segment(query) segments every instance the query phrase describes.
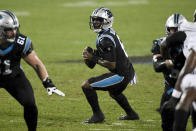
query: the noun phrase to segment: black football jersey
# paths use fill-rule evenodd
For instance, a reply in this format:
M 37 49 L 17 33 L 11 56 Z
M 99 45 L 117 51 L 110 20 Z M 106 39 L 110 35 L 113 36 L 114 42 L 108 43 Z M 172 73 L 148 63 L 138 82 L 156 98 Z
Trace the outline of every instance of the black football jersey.
M 21 58 L 23 58 L 32 52 L 33 48 L 33 46 L 30 38 L 27 37 L 21 34 L 18 34 L 14 42 L 12 43 L 4 43 L 4 45 L 0 45 L 0 77 L 13 77 L 17 75 L 21 70 L 20 63 Z M 6 49 L 5 47 L 6 44 Z
M 185 57 L 184 57 L 182 49 L 183 47 L 182 48 L 183 43 L 181 42 L 176 43 L 175 45 L 171 46 L 170 47 L 169 51 L 171 59 L 175 61 L 174 66 L 174 68 L 168 69 L 166 68 L 162 71 L 164 75 L 165 81 L 167 83 L 171 85 L 172 86 L 174 86 L 176 82 L 178 75 L 183 66 L 185 61 Z M 167 38 L 165 37 L 161 37 L 161 38 L 154 40 L 153 43 L 151 51 L 153 55 L 160 54 L 160 49 L 161 43 L 165 38 L 167 41 L 168 37 Z M 163 61 L 161 60 L 160 60 L 161 63 Z M 157 62 L 159 62 L 159 61 L 158 59 Z
M 135 74 L 134 69 L 131 63 L 128 58 L 128 56 L 124 48 L 123 44 L 120 39 L 116 33 L 113 29 L 109 28 L 103 32 L 99 34 L 98 34 L 96 42 L 97 53 L 98 57 L 104 60 L 106 60 L 112 62 L 116 62 L 116 69 L 114 70 L 110 70 L 111 72 L 116 73 L 123 76 L 131 75 L 133 77 Z

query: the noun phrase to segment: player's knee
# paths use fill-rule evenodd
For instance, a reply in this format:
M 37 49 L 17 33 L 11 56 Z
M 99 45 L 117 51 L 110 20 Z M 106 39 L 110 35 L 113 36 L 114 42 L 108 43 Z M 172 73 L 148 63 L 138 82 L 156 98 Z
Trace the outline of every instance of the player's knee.
M 84 81 L 81 87 L 84 89 L 85 88 L 90 88 L 90 83 L 89 85 L 88 80 L 87 80 L 85 81 Z
M 117 97 L 113 94 L 114 93 L 109 92 L 110 97 L 112 97 L 114 99 Z
M 24 105 L 24 111 L 27 112 L 31 113 L 32 114 L 37 115 L 38 114 L 38 110 L 36 105 Z
M 114 98 L 112 99 L 117 99 L 121 97 L 122 95 L 122 93 L 120 94 L 112 92 L 109 92 L 110 97 Z

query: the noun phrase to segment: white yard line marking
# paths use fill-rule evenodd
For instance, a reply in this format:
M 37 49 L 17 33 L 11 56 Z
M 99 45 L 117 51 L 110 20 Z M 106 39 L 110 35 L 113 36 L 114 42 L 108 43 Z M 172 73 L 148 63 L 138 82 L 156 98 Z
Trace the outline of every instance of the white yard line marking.
M 103 128 L 105 129 L 95 128 L 91 128 L 88 130 L 93 130 L 97 131 L 104 130 L 113 130 L 111 129 L 107 129 Z
M 16 12 L 12 12 L 17 16 L 29 16 L 31 14 L 29 12 L 25 11 L 18 11 Z
M 75 2 L 69 3 L 64 3 L 63 6 L 68 7 L 83 7 L 88 6 L 92 7 L 93 5 L 93 7 L 102 6 L 121 6 L 134 5 L 143 4 L 147 4 L 149 3 L 148 0 L 131 0 L 127 1 L 123 1 L 125 2 L 117 1 L 111 2 L 113 1 L 108 2 L 104 2 L 90 1 Z
M 68 100 L 73 101 L 81 101 L 81 99 L 77 98 L 67 98 Z
M 156 122 L 161 120 L 154 120 L 150 119 L 145 121 L 150 122 Z

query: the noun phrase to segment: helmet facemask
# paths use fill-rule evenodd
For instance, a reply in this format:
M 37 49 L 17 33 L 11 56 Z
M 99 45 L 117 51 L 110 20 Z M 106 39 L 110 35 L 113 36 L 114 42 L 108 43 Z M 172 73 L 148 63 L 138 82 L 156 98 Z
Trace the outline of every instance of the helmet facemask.
M 167 35 L 170 35 L 178 31 L 178 27 L 167 27 Z
M 17 36 L 19 31 L 18 32 L 18 28 L 12 28 L 14 29 L 10 28 L 6 28 L 4 29 L 5 35 L 6 36 L 4 36 L 6 41 L 12 43 L 10 42 L 14 42 L 16 37 Z
M 90 29 L 93 29 L 95 33 L 96 31 L 97 33 L 102 31 L 103 30 L 104 20 L 103 18 L 99 17 L 90 17 L 90 21 L 89 26 L 90 24 Z

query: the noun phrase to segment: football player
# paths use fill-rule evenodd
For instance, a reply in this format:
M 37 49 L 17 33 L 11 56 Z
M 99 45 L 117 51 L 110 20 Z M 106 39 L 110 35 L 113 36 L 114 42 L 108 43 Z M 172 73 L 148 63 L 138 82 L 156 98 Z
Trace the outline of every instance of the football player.
M 162 37 L 153 41 L 153 43 L 151 51 L 153 55 L 153 59 L 152 59 L 154 70 L 157 72 L 162 72 L 164 76 L 164 92 L 163 92 L 160 104 L 159 112 L 162 107 L 163 103 L 169 100 L 170 98 L 177 79 L 179 73 L 184 64 L 185 58 L 182 51 L 182 44 L 184 43 L 179 43 L 179 45 L 174 47 L 170 49 L 169 54 L 171 56 L 164 60 L 160 53 L 160 48 L 162 40 L 166 39 L 166 37 L 174 33 L 178 30 L 179 23 L 183 18 L 184 20 L 184 16 L 180 14 L 172 14 L 167 20 L 165 25 L 166 31 L 167 36 L 165 37 Z M 172 129 L 173 121 L 173 117 L 169 117 L 173 115 L 173 111 L 168 111 L 166 115 L 166 113 L 164 114 L 161 113 L 162 123 L 162 127 L 163 131 L 171 131 Z
M 111 97 L 123 108 L 127 115 L 119 117 L 119 120 L 139 120 L 138 114 L 133 110 L 129 104 L 127 99 L 123 93 L 122 93 L 130 82 L 131 85 L 137 81 L 135 72 L 131 62 L 129 61 L 128 56 L 125 50 L 122 42 L 115 31 L 112 28 L 111 29 L 114 17 L 112 13 L 109 9 L 102 7 L 99 8 L 95 9 L 90 17 L 90 27 L 93 31 L 97 33 L 96 47 L 95 51 L 90 47 L 85 48 L 82 53 L 84 60 L 88 67 L 93 68 L 97 64 L 109 70 L 109 72 L 98 76 L 92 77 L 84 82 L 82 85 L 82 89 L 85 95 L 88 102 L 92 108 L 93 114 L 88 120 L 84 121 L 86 123 L 94 123 L 103 122 L 105 118 L 103 113 L 100 108 L 97 95 L 96 90 L 108 91 Z
M 196 69 L 196 23 L 188 22 L 186 19 L 184 22 L 183 20 L 179 26 L 179 32 L 177 32 L 172 35 L 166 39 L 163 43 L 161 47 L 162 52 L 166 51 L 166 50 L 172 46 L 174 46 L 180 42 L 184 42 L 183 48 L 183 52 L 186 58 L 185 64 L 184 65 L 180 73 L 176 83 L 175 86 L 174 93 L 173 91 L 172 96 L 173 102 L 175 102 L 174 99 L 180 99 L 176 107 L 175 115 L 175 119 L 173 129 L 175 131 L 184 131 L 186 130 L 186 126 L 190 110 L 191 105 L 193 105 L 195 111 L 196 109 L 195 103 L 196 99 L 196 83 L 195 81 L 196 77 L 195 73 Z M 167 53 L 162 53 L 163 57 L 167 57 Z M 194 22 L 196 18 L 196 12 L 195 11 L 194 16 Z M 193 124 L 195 124 L 194 121 L 196 120 L 193 120 Z M 192 117 L 195 118 L 195 116 Z
M 43 83 L 43 86 L 46 88 L 49 95 L 55 93 L 59 95 L 64 96 L 64 93 L 57 89 L 50 78 L 49 79 L 47 71 L 45 67 L 34 51 L 32 43 L 30 38 L 26 36 L 21 34 L 19 31 L 19 26 L 20 28 L 19 22 L 17 18 L 14 14 L 7 10 L 1 10 L 0 13 L 0 87 L 3 88 L 19 102 L 24 108 L 24 118 L 26 122 L 29 131 L 36 131 L 38 112 L 37 107 L 35 101 L 33 90 L 31 85 L 29 81 L 25 75 L 22 69 L 20 63 L 22 57 L 27 63 L 33 67 L 36 72 Z

